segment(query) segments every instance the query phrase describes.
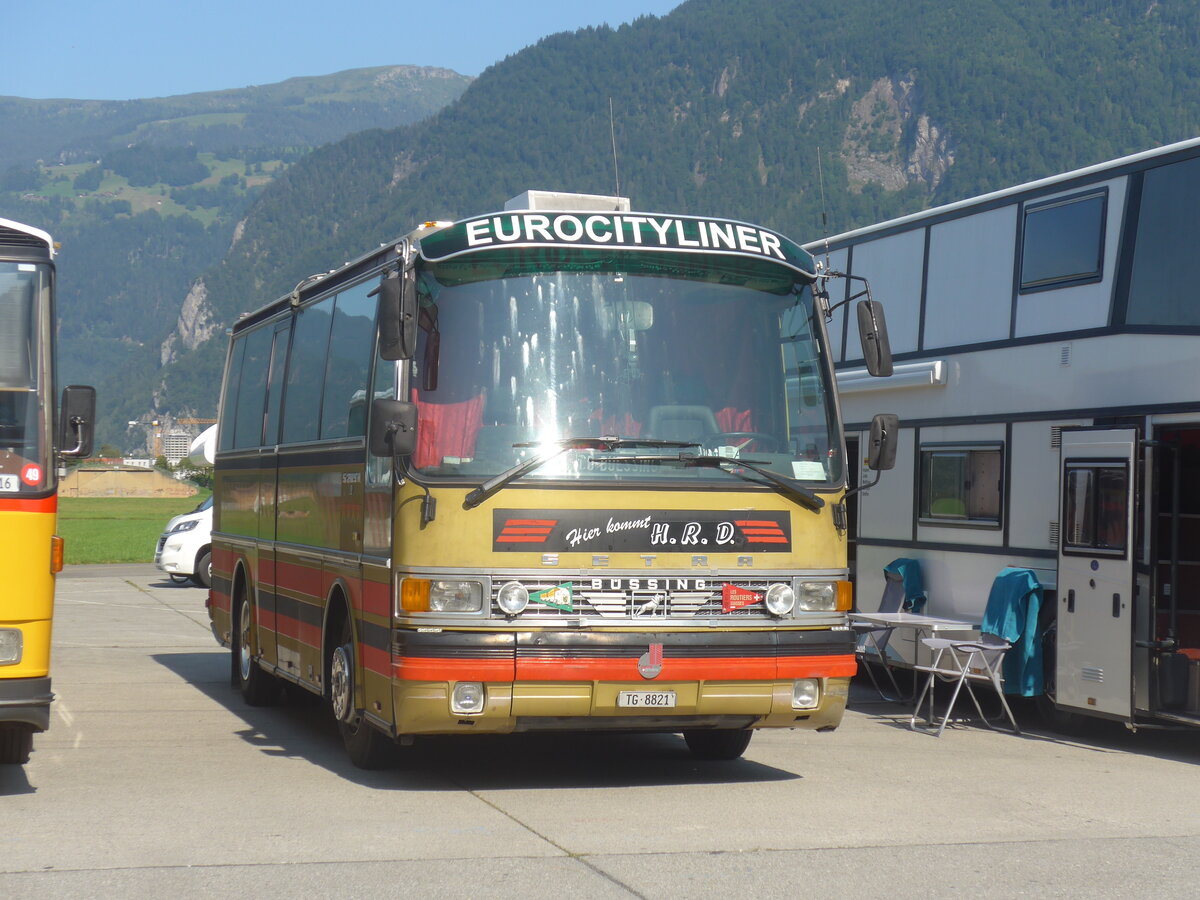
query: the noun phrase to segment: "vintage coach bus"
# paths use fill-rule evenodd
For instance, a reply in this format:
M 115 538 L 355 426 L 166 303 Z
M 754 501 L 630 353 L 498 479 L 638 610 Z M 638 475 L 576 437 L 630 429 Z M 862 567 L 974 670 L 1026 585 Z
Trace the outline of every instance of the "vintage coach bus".
M 759 726 L 833 730 L 841 719 L 855 665 L 846 561 L 845 456 L 823 322 L 826 310 L 812 256 L 774 231 L 734 221 L 634 213 L 623 198 L 528 192 L 499 212 L 454 223 L 429 223 L 245 316 L 233 328 L 218 424 L 211 616 L 215 636 L 232 650 L 232 676 L 251 705 L 272 701 L 283 681 L 327 697 L 354 763 L 378 767 L 414 735 L 592 729 L 682 732 L 694 755 L 735 759 Z M 887 367 L 885 334 L 867 327 L 882 372 Z M 878 468 L 887 466 L 887 419 L 880 421 Z M 868 299 L 864 322 L 880 318 Z

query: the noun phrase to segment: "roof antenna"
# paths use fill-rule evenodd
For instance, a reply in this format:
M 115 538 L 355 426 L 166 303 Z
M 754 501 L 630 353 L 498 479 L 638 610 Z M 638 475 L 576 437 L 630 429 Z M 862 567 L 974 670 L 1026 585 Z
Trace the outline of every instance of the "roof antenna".
M 821 204 L 822 229 L 824 233 L 825 255 L 824 267 L 817 263 L 817 269 L 823 277 L 819 279 L 819 287 L 814 284 L 814 292 L 819 302 L 826 321 L 830 321 L 832 317 L 832 308 L 828 288 L 828 278 L 840 274 L 831 271 L 829 244 L 829 232 L 824 187 L 821 148 L 817 147 L 818 176 Z
M 822 228 L 824 233 L 825 251 L 825 267 L 827 271 L 830 265 L 829 256 L 829 232 L 827 220 L 827 214 L 823 180 L 823 173 L 821 147 L 817 146 L 819 186 L 821 202 L 821 208 Z
M 615 127 L 612 98 L 610 95 L 609 100 L 610 132 L 613 157 L 614 173 L 616 196 L 621 197 L 619 175 L 617 146 L 615 136 Z

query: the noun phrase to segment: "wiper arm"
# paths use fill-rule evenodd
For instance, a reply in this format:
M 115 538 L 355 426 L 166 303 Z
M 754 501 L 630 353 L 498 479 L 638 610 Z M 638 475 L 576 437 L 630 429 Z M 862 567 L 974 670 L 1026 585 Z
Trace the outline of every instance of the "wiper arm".
M 552 442 L 552 450 L 519 463 L 483 482 L 467 494 L 463 503 L 464 509 L 472 509 L 522 476 L 569 450 L 595 450 L 608 452 L 619 449 L 639 447 L 662 447 L 680 450 L 700 446 L 696 443 L 662 440 L 604 436 L 567 438 Z M 513 444 L 514 449 L 541 446 L 543 442 L 525 442 Z
M 681 454 L 677 457 L 668 458 L 660 457 L 634 457 L 622 458 L 623 462 L 657 463 L 671 465 L 679 464 L 685 467 L 703 467 L 719 469 L 735 476 L 753 480 L 734 469 L 725 468 L 726 465 L 737 466 L 754 472 L 777 488 L 784 494 L 809 510 L 818 511 L 825 505 L 824 499 L 798 483 L 762 467 L 768 465 L 767 461 L 715 455 L 685 455 Z

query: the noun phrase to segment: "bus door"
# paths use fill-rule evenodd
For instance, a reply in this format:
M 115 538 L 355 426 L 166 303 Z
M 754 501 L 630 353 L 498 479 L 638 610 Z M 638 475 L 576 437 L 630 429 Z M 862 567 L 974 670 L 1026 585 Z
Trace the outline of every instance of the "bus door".
M 277 611 L 276 541 L 277 536 L 278 480 L 278 450 L 281 402 L 292 319 L 290 317 L 275 326 L 273 338 L 267 385 L 263 446 L 260 452 L 259 468 L 260 478 L 260 500 L 258 514 L 258 581 L 256 601 L 258 606 L 260 628 L 259 645 L 263 658 L 273 664 L 278 664 L 276 615 Z
M 1134 566 L 1133 555 L 1133 493 L 1136 480 L 1137 431 L 1133 428 L 1064 430 L 1061 437 L 1060 528 L 1057 583 L 1056 705 L 1125 718 L 1131 717 Z

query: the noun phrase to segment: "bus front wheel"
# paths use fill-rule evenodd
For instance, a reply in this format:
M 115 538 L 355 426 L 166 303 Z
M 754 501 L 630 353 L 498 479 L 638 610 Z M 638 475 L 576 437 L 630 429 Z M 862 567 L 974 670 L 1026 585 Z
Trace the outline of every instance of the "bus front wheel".
M 21 765 L 27 763 L 32 750 L 33 736 L 33 728 L 22 724 L 0 725 L 0 764 Z
M 381 769 L 389 766 L 393 760 L 395 747 L 389 738 L 366 722 L 361 710 L 357 708 L 355 681 L 357 669 L 356 650 L 349 618 L 343 622 L 338 644 L 332 649 L 329 665 L 329 685 L 331 709 L 351 761 L 356 767 L 364 769 Z
M 684 739 L 693 757 L 706 760 L 733 760 L 741 757 L 750 742 L 753 732 L 748 729 L 697 729 L 683 732 Z

